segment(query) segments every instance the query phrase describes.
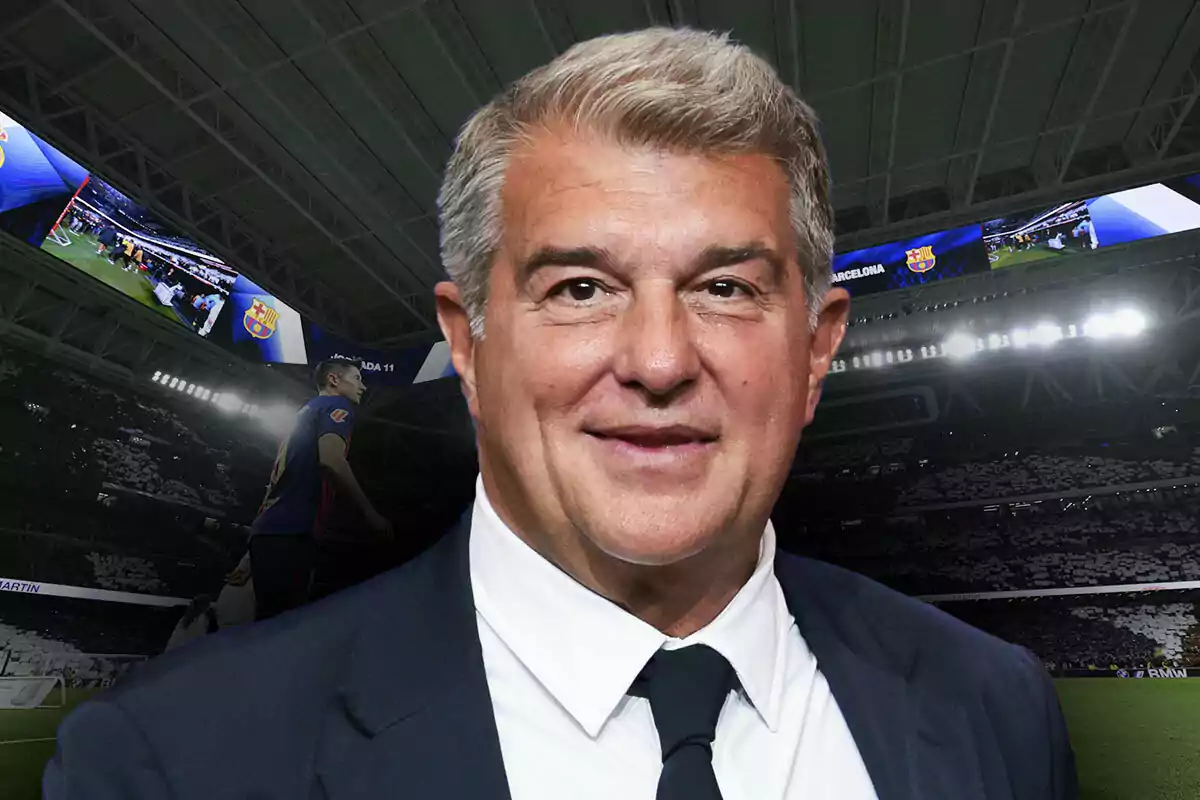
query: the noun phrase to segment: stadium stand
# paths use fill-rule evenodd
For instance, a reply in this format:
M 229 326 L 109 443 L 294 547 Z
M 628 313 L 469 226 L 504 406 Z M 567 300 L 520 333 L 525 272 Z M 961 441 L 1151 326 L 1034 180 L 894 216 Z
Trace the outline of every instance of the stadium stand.
M 133 392 L 11 348 L 0 350 L 0 424 L 7 433 L 0 445 L 0 576 L 9 580 L 66 585 L 83 589 L 189 598 L 218 589 L 225 574 L 245 551 L 245 525 L 253 517 L 273 455 L 270 437 L 248 437 L 208 409 L 161 401 L 153 395 Z M 141 655 L 160 652 L 182 609 L 35 594 L 0 593 L 0 628 L 5 630 L 0 659 L 18 654 L 62 652 Z M 83 676 L 91 667 L 72 667 Z
M 1054 670 L 1167 663 L 1199 667 L 1197 593 L 1189 589 L 1157 593 L 1107 594 L 1107 587 L 1142 584 L 1200 581 L 1200 440 L 1195 424 L 1182 418 L 1167 431 L 1154 431 L 1143 412 L 1116 404 L 1107 408 L 1072 409 L 1051 413 L 928 426 L 906 435 L 818 442 L 804 446 L 794 475 L 774 516 L 781 543 L 789 549 L 838 564 L 912 595 L 929 596 L 1006 592 L 1017 599 L 939 602 L 947 611 L 989 631 L 1030 648 Z M 1024 598 L 1018 596 L 1050 590 L 1066 596 Z
M 111 682 L 122 670 L 159 651 L 178 619 L 180 610 L 70 598 L 6 593 L 0 606 L 0 675 L 39 675 L 60 674 L 70 685 L 87 685 L 91 682 Z
M 1196 604 L 1200 597 L 1194 590 L 1149 595 L 1145 594 L 1051 598 L 994 602 L 983 601 L 946 604 L 943 609 L 962 619 L 1007 640 L 1027 647 L 1040 656 L 1052 671 L 1124 668 L 1150 665 L 1200 666 L 1200 621 L 1197 617 Z

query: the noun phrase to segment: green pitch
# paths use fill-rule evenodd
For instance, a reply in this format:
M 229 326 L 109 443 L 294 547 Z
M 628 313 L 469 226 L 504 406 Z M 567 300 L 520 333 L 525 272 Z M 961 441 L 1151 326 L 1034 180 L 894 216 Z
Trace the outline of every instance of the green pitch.
M 1200 777 L 1200 679 L 1169 680 L 1065 679 L 1056 681 L 1076 754 L 1081 786 L 1081 800 L 1196 800 Z M 53 735 L 63 715 L 95 690 L 68 690 L 66 709 L 0 711 L 0 798 L 7 800 L 36 800 L 40 795 L 40 780 L 44 766 L 54 752 Z
M 180 322 L 174 311 L 162 305 L 154 295 L 150 284 L 139 272 L 124 272 L 119 265 L 110 264 L 106 257 L 97 254 L 98 243 L 94 236 L 69 233 L 72 243 L 65 247 L 48 238 L 43 244 L 42 249 L 148 307 L 176 323 Z
M 1062 252 L 1053 250 L 1040 244 L 1031 249 L 1023 250 L 1019 249 L 1011 252 L 1005 247 L 1001 247 L 995 254 L 996 260 L 990 263 L 993 270 L 1014 266 L 1018 264 L 1047 259 L 1059 258 L 1067 254 Z
M 1200 679 L 1152 679 L 1130 680 L 1085 678 L 1057 680 L 1060 699 L 1068 722 L 1080 778 L 1082 800 L 1192 800 L 1200 794 L 1200 736 Z
M 0 710 L 0 798 L 7 800 L 37 800 L 40 796 L 41 775 L 45 765 L 54 753 L 55 745 L 54 739 L 57 728 L 65 714 L 95 692 L 95 689 L 68 689 L 66 693 L 66 706 L 60 709 Z M 55 689 L 52 698 L 56 698 L 59 690 Z

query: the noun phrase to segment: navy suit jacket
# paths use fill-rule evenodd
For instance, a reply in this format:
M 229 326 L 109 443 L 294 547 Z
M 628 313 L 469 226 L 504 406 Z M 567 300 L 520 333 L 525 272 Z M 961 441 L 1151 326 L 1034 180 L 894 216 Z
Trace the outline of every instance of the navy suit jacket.
M 468 567 L 469 520 L 417 559 L 374 580 L 282 617 L 210 636 L 150 662 L 126 682 L 79 707 L 61 725 L 56 753 L 44 774 L 46 800 L 204 800 L 329 798 L 333 800 L 509 800 L 509 793 L 479 641 Z M 775 570 L 791 610 L 845 717 L 880 800 L 1063 800 L 1077 797 L 1073 756 L 1053 685 L 1032 654 L 978 631 L 935 609 L 845 570 L 781 553 Z

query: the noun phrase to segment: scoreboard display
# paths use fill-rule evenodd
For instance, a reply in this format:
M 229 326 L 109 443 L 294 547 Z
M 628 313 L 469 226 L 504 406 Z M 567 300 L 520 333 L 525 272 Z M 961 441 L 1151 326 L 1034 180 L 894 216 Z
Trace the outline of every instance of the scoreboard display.
M 833 282 L 855 295 L 883 292 L 989 270 L 988 256 L 982 239 L 980 226 L 976 224 L 835 255 L 833 266 Z

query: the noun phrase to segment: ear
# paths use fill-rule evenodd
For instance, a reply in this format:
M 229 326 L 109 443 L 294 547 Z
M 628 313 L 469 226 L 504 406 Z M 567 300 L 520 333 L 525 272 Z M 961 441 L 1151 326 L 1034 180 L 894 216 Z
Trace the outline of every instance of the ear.
M 805 416 L 805 426 L 811 424 L 821 393 L 824 380 L 845 334 L 850 304 L 849 294 L 843 288 L 833 288 L 827 294 L 820 310 L 816 327 L 812 335 L 809 354 L 809 379 L 806 411 Z
M 467 402 L 469 411 L 473 419 L 478 419 L 475 368 L 475 340 L 471 333 L 469 316 L 462 302 L 458 287 L 453 282 L 439 282 L 434 289 L 436 301 L 438 323 L 450 348 L 451 360 L 460 381 L 460 385 Z

